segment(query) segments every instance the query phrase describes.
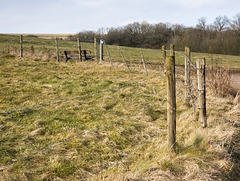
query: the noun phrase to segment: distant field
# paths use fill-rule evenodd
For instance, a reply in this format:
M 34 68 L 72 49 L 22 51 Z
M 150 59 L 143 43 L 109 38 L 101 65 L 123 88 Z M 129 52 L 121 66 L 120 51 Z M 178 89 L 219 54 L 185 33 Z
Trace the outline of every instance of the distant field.
M 47 39 L 54 39 L 58 37 L 59 38 L 65 39 L 70 35 L 75 35 L 73 34 L 21 34 L 24 36 L 33 36 L 31 35 L 36 36 L 40 38 Z M 14 37 L 15 35 L 18 36 L 20 35 L 18 34 L 6 34 L 11 36 L 13 35 Z
M 67 34 L 61 34 L 57 35 L 52 34 L 46 35 L 42 35 L 35 35 L 39 37 L 39 38 L 32 37 L 31 35 L 24 35 L 24 52 L 25 56 L 29 56 L 35 58 L 39 58 L 48 60 L 52 60 L 56 59 L 56 48 L 55 37 L 62 37 L 63 39 L 69 35 Z M 205 57 L 207 61 L 207 65 L 213 64 L 217 64 L 221 66 L 232 68 L 240 68 L 240 56 L 221 55 L 217 54 L 200 53 L 196 53 L 192 52 L 192 62 L 194 63 L 197 58 Z M 19 35 L 8 35 L 0 34 L 0 52 L 4 53 L 8 53 L 19 55 L 20 45 Z M 163 59 L 161 50 L 153 49 L 143 49 L 143 53 L 145 58 L 146 63 L 153 64 L 163 64 Z M 141 63 L 141 57 L 140 48 L 120 47 L 126 60 L 132 63 Z M 59 49 L 61 53 L 61 61 L 64 61 L 64 57 L 62 53 L 65 50 L 77 50 L 77 42 L 61 40 L 59 40 Z M 114 62 L 124 62 L 116 46 L 108 45 L 109 52 L 111 57 Z M 182 51 L 176 52 L 176 65 L 184 65 L 184 50 Z M 83 49 L 90 50 L 94 55 L 94 47 L 93 43 L 81 43 Z M 106 46 L 104 48 L 104 57 L 106 61 L 109 61 Z

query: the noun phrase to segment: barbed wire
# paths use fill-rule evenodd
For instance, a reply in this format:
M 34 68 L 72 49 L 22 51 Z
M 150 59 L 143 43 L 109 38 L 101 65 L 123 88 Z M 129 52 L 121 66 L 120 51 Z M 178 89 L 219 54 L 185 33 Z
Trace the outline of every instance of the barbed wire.
M 193 64 L 188 56 L 186 56 L 188 61 L 192 67 L 196 70 L 197 69 L 195 65 Z
M 78 138 L 82 137 L 86 135 L 94 132 L 98 130 L 102 129 L 111 125 L 118 122 L 134 116 L 145 110 L 150 107 L 154 107 L 158 105 L 163 104 L 164 100 L 161 101 L 161 102 L 145 107 L 138 111 L 132 114 L 125 116 L 122 118 L 116 120 L 109 123 L 107 123 L 102 126 L 98 128 L 93 129 L 85 132 L 86 133 L 82 133 L 71 138 L 69 138 L 65 140 L 39 150 L 31 153 L 27 155 L 13 160 L 4 164 L 0 165 L 0 168 L 11 165 L 21 160 L 23 160 L 35 155 L 39 153 L 41 153 L 46 152 L 55 148 L 56 147 L 72 141 Z
M 60 104 L 66 102 L 72 101 L 74 100 L 81 99 L 92 96 L 92 95 L 99 94 L 104 92 L 113 91 L 115 90 L 116 91 L 122 88 L 146 81 L 153 79 L 159 76 L 161 77 L 163 75 L 159 75 L 151 78 L 145 79 L 144 79 L 128 83 L 126 83 L 123 85 L 119 85 L 119 86 L 107 89 L 99 90 L 95 92 L 88 94 L 80 96 L 79 96 L 72 98 L 62 100 L 55 102 L 44 104 L 38 105 L 33 107 L 29 107 L 17 110 L 13 110 L 5 112 L 1 112 L 0 115 L 8 115 L 16 113 L 31 111 L 45 107 L 47 107 L 53 105 Z M 122 84 L 121 82 L 120 84 Z
M 173 52 L 176 54 L 182 55 L 183 59 L 185 57 L 187 57 L 188 61 L 193 68 L 196 69 L 196 66 L 193 64 L 188 56 L 186 56 L 186 54 L 181 52 L 175 51 Z M 171 50 L 164 50 L 166 52 Z M 198 57 L 193 57 L 196 58 Z M 191 58 L 193 58 L 192 56 Z

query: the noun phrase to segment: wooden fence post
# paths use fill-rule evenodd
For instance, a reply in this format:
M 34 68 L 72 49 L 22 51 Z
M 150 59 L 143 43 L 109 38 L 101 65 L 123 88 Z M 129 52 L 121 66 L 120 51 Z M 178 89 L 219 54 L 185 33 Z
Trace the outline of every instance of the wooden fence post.
M 103 39 L 100 39 L 100 62 L 104 61 L 103 60 L 103 43 L 104 43 Z
M 78 46 L 79 57 L 79 61 L 83 62 L 82 61 L 81 49 L 81 45 L 80 40 L 81 39 L 77 38 Z
M 56 38 L 56 51 L 57 57 L 57 61 L 60 62 L 59 57 L 59 49 L 58 42 L 58 38 Z
M 170 56 L 167 56 L 166 59 L 166 66 L 167 84 L 167 113 L 168 131 L 168 147 L 175 152 L 176 150 L 176 91 L 175 72 L 175 62 L 174 47 L 172 44 L 170 47 Z
M 191 87 L 190 72 L 190 49 L 187 47 L 185 47 L 185 101 L 187 105 L 191 105 L 189 104 L 190 100 L 191 92 Z
M 94 54 L 96 58 L 97 61 L 97 39 L 98 38 L 94 37 Z
M 20 57 L 23 57 L 23 37 L 24 36 L 20 35 Z
M 98 65 L 99 63 L 99 45 L 97 41 L 96 46 L 96 58 Z
M 207 127 L 207 123 L 206 108 L 206 94 L 205 77 L 205 66 L 206 62 L 205 58 L 201 59 L 197 59 L 196 64 L 197 62 L 197 69 L 198 83 L 199 101 L 199 116 L 200 122 L 203 128 Z
M 118 49 L 121 55 L 121 56 L 125 63 L 129 71 L 131 71 L 131 70 L 122 52 L 123 51 L 121 51 L 119 46 L 117 46 Z
M 142 49 L 141 50 L 141 54 L 143 65 L 145 71 L 147 76 L 148 76 L 148 72 L 145 64 L 144 57 Z
M 163 61 L 163 65 L 165 68 L 166 62 L 166 47 L 164 46 L 162 46 L 162 51 Z

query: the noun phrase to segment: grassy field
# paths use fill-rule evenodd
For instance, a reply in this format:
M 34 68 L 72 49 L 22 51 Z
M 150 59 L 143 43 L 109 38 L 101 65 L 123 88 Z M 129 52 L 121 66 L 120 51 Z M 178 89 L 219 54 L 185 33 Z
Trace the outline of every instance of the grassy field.
M 177 153 L 170 153 L 167 147 L 166 99 L 166 78 L 160 69 L 149 70 L 149 76 L 145 75 L 142 68 L 133 67 L 131 72 L 127 70 L 125 66 L 119 65 L 113 68 L 107 63 L 100 65 L 93 61 L 85 62 L 66 62 L 57 63 L 54 59 L 54 54 L 51 58 L 28 56 L 19 59 L 10 49 L 10 54 L 3 54 L 6 48 L 3 44 L 7 43 L 9 36 L 1 35 L 0 44 L 2 55 L 0 55 L 0 129 L 1 133 L 0 140 L 0 180 L 155 180 L 229 180 L 237 178 L 236 166 L 230 156 L 236 151 L 232 144 L 235 140 L 238 122 L 231 122 L 237 119 L 237 108 L 232 96 L 218 97 L 207 87 L 207 104 L 208 128 L 202 129 L 191 108 L 185 105 L 183 99 L 183 75 L 177 73 Z M 33 40 L 35 51 L 43 51 L 43 45 L 54 53 L 54 41 L 50 39 L 42 39 L 38 46 L 33 37 L 25 37 L 26 47 L 31 48 Z M 141 60 L 138 56 L 138 50 L 140 56 L 140 49 L 133 49 L 125 47 L 120 47 L 126 58 L 132 62 Z M 150 64 L 161 60 L 161 51 L 144 49 L 145 57 Z M 66 42 L 60 50 L 75 48 L 73 42 Z M 17 46 L 19 36 L 12 36 L 14 41 L 9 47 Z M 117 47 L 109 46 L 112 56 L 117 55 Z M 82 47 L 93 48 L 93 44 L 83 43 Z M 112 58 L 116 62 L 118 58 Z M 180 65 L 182 60 L 178 60 Z

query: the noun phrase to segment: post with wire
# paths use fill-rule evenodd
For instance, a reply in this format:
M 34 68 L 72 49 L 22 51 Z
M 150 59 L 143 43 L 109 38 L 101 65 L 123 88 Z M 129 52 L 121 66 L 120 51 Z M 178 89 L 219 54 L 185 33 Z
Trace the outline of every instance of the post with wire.
M 163 64 L 164 68 L 166 64 L 166 47 L 164 46 L 162 46 L 162 50 Z
M 56 43 L 56 52 L 58 64 L 60 62 L 59 55 L 59 48 L 58 39 L 57 37 L 55 41 Z
M 23 55 L 23 35 L 20 35 L 20 56 L 22 59 Z
M 190 73 L 190 63 L 191 59 L 190 58 L 191 54 L 190 53 L 190 49 L 187 47 L 185 47 L 185 101 L 186 105 L 190 106 L 190 102 L 191 90 Z
M 77 38 L 78 48 L 79 57 L 79 61 L 83 62 L 82 61 L 81 48 L 80 38 Z
M 199 116 L 200 122 L 203 128 L 207 127 L 207 123 L 206 106 L 206 91 L 205 74 L 205 66 L 206 62 L 205 58 L 201 58 L 203 59 L 198 59 L 196 60 L 197 66 L 197 71 L 198 83 L 199 103 Z
M 94 55 L 96 58 L 97 60 L 97 39 L 98 38 L 94 37 Z
M 104 40 L 102 39 L 100 39 L 100 62 L 104 61 L 103 60 L 103 48 Z
M 170 56 L 167 56 L 166 59 L 166 66 L 167 86 L 167 114 L 168 132 L 168 145 L 169 149 L 175 152 L 176 152 L 176 90 L 175 71 L 175 60 L 174 45 L 171 44 L 170 47 Z
M 143 52 L 141 47 L 141 54 L 143 66 L 146 74 L 148 77 L 148 73 L 147 68 L 145 62 Z

